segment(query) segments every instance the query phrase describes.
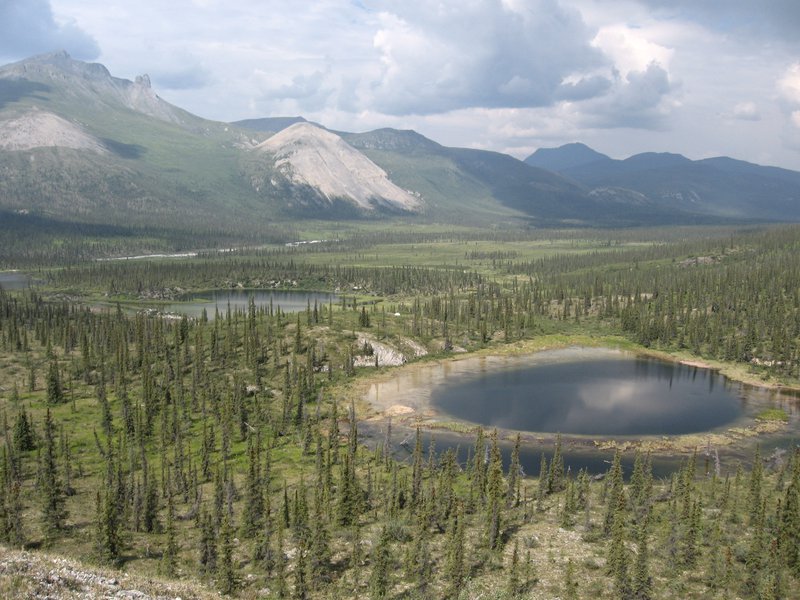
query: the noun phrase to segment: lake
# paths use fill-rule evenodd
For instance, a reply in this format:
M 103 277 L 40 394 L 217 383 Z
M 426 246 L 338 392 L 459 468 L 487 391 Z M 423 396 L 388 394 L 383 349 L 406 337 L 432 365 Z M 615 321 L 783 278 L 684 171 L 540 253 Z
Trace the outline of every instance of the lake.
M 371 381 L 364 391 L 366 400 L 385 417 L 392 417 L 392 446 L 398 459 L 409 460 L 416 425 L 421 422 L 426 440 L 433 437 L 439 450 L 457 448 L 463 461 L 474 442 L 474 425 L 501 429 L 503 455 L 507 462 L 515 430 L 523 432 L 522 462 L 528 475 L 537 473 L 540 454 L 551 455 L 556 432 L 564 434 L 564 454 L 567 465 L 597 473 L 607 470 L 614 451 L 598 449 L 595 441 L 651 438 L 657 442 L 681 434 L 695 435 L 702 461 L 713 460 L 719 450 L 722 469 L 726 474 L 752 458 L 756 442 L 762 445 L 762 455 L 797 444 L 798 398 L 790 393 L 732 382 L 715 371 L 641 357 L 614 349 L 572 347 L 520 356 L 472 356 L 423 365 L 413 365 Z M 766 408 L 782 408 L 789 417 L 788 427 L 780 433 L 755 437 L 730 435 L 734 443 L 712 442 L 705 432 L 724 435 L 732 428 L 745 428 L 754 424 L 756 415 Z M 663 477 L 676 469 L 685 457 L 664 449 L 653 457 L 653 472 Z M 373 446 L 384 440 L 387 418 L 366 421 L 359 428 Z M 629 472 L 634 453 L 625 452 L 622 460 Z M 436 428 L 437 423 L 445 424 L 445 429 Z
M 335 303 L 339 302 L 339 297 L 333 293 L 321 292 L 262 290 L 234 290 L 222 289 L 188 294 L 181 298 L 180 302 L 169 303 L 160 306 L 160 310 L 169 313 L 185 314 L 190 317 L 200 318 L 205 310 L 209 318 L 213 318 L 216 310 L 223 316 L 230 306 L 231 311 L 247 311 L 251 297 L 256 307 L 277 310 L 279 306 L 281 311 L 286 313 L 304 311 L 309 305 L 313 308 L 315 301 L 320 308 L 330 302 Z
M 733 422 L 743 414 L 743 398 L 738 384 L 733 384 L 714 371 L 642 357 L 588 353 L 577 359 L 561 354 L 561 360 L 545 360 L 539 364 L 490 370 L 453 380 L 432 390 L 430 406 L 446 415 L 485 426 L 536 432 L 558 432 L 575 435 L 618 436 L 675 435 L 709 431 Z
M 1 288 L 7 291 L 12 291 L 26 289 L 31 285 L 33 281 L 29 274 L 15 271 L 10 271 L 8 272 L 0 272 L 0 288 Z

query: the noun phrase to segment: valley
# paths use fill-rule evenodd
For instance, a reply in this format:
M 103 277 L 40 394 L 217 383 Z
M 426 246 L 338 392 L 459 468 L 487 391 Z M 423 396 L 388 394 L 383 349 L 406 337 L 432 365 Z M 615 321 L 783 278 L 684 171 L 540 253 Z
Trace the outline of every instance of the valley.
M 598 597 L 619 598 L 620 577 L 634 586 L 634 562 L 647 544 L 646 572 L 653 598 L 738 593 L 781 584 L 783 597 L 794 598 L 791 526 L 800 473 L 797 450 L 798 420 L 798 273 L 795 258 L 800 232 L 795 226 L 642 229 L 502 230 L 426 226 L 382 229 L 378 223 L 320 224 L 309 223 L 299 238 L 330 241 L 116 261 L 47 262 L 7 277 L 22 283 L 25 272 L 36 280 L 33 287 L 0 292 L 2 406 L 5 413 L 2 505 L 3 543 L 62 554 L 142 577 L 199 586 L 192 594 L 222 593 L 244 597 L 402 597 L 406 592 L 437 597 L 552 597 L 573 588 Z M 448 371 L 467 360 L 523 360 L 546 348 L 596 347 L 712 364 L 733 380 L 758 385 L 759 401 L 747 400 L 747 415 L 729 424 L 680 435 L 570 435 L 505 425 L 496 429 L 422 409 L 410 413 L 406 399 L 376 411 L 368 389 L 439 365 Z M 147 309 L 153 298 L 220 288 L 237 291 L 244 303 L 183 318 L 180 303 L 166 313 Z M 266 284 L 277 291 L 310 290 L 337 296 L 290 309 L 255 300 Z M 612 572 L 607 552 L 622 540 L 633 546 L 619 555 L 628 575 Z M 780 554 L 763 554 L 769 536 L 784 536 Z M 404 366 L 381 364 L 390 351 Z
M 412 130 L 335 131 L 297 116 L 212 122 L 162 100 L 145 74 L 126 81 L 104 68 L 55 51 L 0 67 L 0 595 L 11 598 L 140 597 L 543 599 L 800 598 L 800 173 L 721 157 L 694 160 L 675 154 L 645 152 L 617 160 L 578 143 L 539 150 L 524 160 L 478 148 L 449 148 Z

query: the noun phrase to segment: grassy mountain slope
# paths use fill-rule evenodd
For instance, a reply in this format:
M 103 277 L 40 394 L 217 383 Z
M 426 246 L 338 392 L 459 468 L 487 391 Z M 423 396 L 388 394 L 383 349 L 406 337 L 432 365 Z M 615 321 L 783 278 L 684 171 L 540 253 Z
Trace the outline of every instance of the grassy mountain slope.
M 165 224 L 165 219 L 198 226 L 213 217 L 220 223 L 244 222 L 252 211 L 252 194 L 239 174 L 238 163 L 244 134 L 223 124 L 201 119 L 163 101 L 152 92 L 145 77 L 132 82 L 111 77 L 104 67 L 75 61 L 61 53 L 34 58 L 0 69 L 0 120 L 7 120 L 32 111 L 51 113 L 79 126 L 108 150 L 103 154 L 54 146 L 29 148 L 21 151 L 0 151 L 1 188 L 4 207 L 78 219 L 85 222 Z
M 651 201 L 630 195 L 617 195 L 609 199 L 607 195 L 590 193 L 589 188 L 553 172 L 531 166 L 508 155 L 480 150 L 444 147 L 415 132 L 382 129 L 362 134 L 344 134 L 345 139 L 386 170 L 398 185 L 420 191 L 434 217 L 466 220 L 480 217 L 485 213 L 525 219 L 537 225 L 626 225 L 643 223 L 689 221 L 693 217 L 681 211 L 666 210 Z

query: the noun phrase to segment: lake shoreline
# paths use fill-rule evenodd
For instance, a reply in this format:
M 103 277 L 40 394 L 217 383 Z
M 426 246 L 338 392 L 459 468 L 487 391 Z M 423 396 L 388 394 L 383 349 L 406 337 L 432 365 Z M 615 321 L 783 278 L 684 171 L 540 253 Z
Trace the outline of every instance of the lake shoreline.
M 391 421 L 393 427 L 419 428 L 430 433 L 440 431 L 461 436 L 465 443 L 471 442 L 480 425 L 443 416 L 431 406 L 429 390 L 440 380 L 428 382 L 428 392 L 413 394 L 413 402 L 398 402 L 391 394 L 377 399 L 369 395 L 377 385 L 398 382 L 403 376 L 424 374 L 426 370 L 453 368 L 480 360 L 489 367 L 511 357 L 518 364 L 528 361 L 546 351 L 577 349 L 606 352 L 610 355 L 622 353 L 635 356 L 664 360 L 694 368 L 716 371 L 731 381 L 768 393 L 796 392 L 796 387 L 760 382 L 754 377 L 742 377 L 741 369 L 733 371 L 724 365 L 640 347 L 623 338 L 617 337 L 564 336 L 556 335 L 525 342 L 509 347 L 484 349 L 471 353 L 416 362 L 373 375 L 355 383 L 347 394 L 357 402 L 365 421 L 379 428 Z M 729 427 L 695 433 L 674 435 L 621 436 L 562 435 L 565 443 L 577 449 L 598 451 L 639 449 L 663 456 L 689 455 L 699 448 L 719 448 L 738 454 L 755 443 L 782 434 L 788 430 L 790 424 L 782 421 L 760 420 L 750 416 L 745 421 L 741 420 Z M 512 429 L 497 430 L 501 438 L 509 440 L 519 433 L 524 443 L 546 444 L 555 442 L 557 433 L 520 431 Z M 483 426 L 485 431 L 492 428 Z

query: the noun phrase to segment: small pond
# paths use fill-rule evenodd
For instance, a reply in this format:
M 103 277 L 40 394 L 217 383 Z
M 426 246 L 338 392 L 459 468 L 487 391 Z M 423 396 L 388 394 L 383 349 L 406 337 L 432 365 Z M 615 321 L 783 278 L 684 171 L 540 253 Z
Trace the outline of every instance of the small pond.
M 26 289 L 33 283 L 33 281 L 29 274 L 16 271 L 10 271 L 6 272 L 0 272 L 0 288 L 7 291 L 12 291 Z
M 257 308 L 280 310 L 287 313 L 304 311 L 309 305 L 313 308 L 315 301 L 320 308 L 330 302 L 335 303 L 339 302 L 339 297 L 334 294 L 322 292 L 263 290 L 234 290 L 222 289 L 188 294 L 177 302 L 160 305 L 162 312 L 184 314 L 190 317 L 201 317 L 204 309 L 210 319 L 214 318 L 215 311 L 219 311 L 220 315 L 224 316 L 230 306 L 230 311 L 247 311 L 251 297 Z
M 519 356 L 473 356 L 424 365 L 415 365 L 373 380 L 365 390 L 365 398 L 384 418 L 367 421 L 361 430 L 375 445 L 385 438 L 390 416 L 392 424 L 392 446 L 399 459 L 408 459 L 416 425 L 422 424 L 426 439 L 435 437 L 437 449 L 458 448 L 462 462 L 475 442 L 474 425 L 500 429 L 501 448 L 507 460 L 515 430 L 523 433 L 521 460 L 527 474 L 537 474 L 540 454 L 551 455 L 556 432 L 564 435 L 564 457 L 572 469 L 586 468 L 595 474 L 607 470 L 614 451 L 601 449 L 608 440 L 651 441 L 657 448 L 653 457 L 654 472 L 663 477 L 678 467 L 684 457 L 660 442 L 681 437 L 699 451 L 704 462 L 714 461 L 718 450 L 722 468 L 726 474 L 751 458 L 756 444 L 760 444 L 763 456 L 798 443 L 798 398 L 793 393 L 732 382 L 713 370 L 651 359 L 611 349 L 574 347 Z M 776 433 L 742 437 L 728 432 L 752 427 L 758 414 L 771 407 L 784 410 L 790 422 Z M 634 454 L 626 451 L 622 458 L 628 471 Z
M 492 427 L 539 432 L 558 432 L 575 435 L 620 436 L 677 435 L 712 430 L 730 423 L 742 416 L 744 399 L 738 384 L 733 384 L 714 371 L 647 358 L 601 353 L 576 359 L 552 360 L 532 365 L 498 369 L 460 378 L 432 389 L 431 406 L 441 412 L 459 419 Z

